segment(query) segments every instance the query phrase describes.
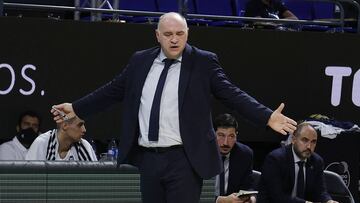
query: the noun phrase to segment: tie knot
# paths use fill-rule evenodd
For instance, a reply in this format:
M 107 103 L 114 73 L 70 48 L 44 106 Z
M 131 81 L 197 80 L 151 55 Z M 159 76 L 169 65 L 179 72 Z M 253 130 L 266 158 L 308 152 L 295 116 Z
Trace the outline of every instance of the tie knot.
M 222 161 L 224 162 L 226 160 L 226 156 L 222 156 Z
M 177 60 L 173 59 L 165 58 L 163 61 L 165 64 L 164 68 L 168 68 Z
M 298 161 L 297 163 L 299 167 L 299 168 L 303 168 L 305 162 L 303 161 Z

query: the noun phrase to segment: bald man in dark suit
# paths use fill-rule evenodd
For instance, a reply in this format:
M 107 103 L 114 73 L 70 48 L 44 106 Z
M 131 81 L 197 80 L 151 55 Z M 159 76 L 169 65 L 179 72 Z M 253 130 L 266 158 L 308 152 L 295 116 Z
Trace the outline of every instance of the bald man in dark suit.
M 125 161 L 139 167 L 141 178 L 141 189 L 143 202 L 158 203 L 167 202 L 178 203 L 192 203 L 199 202 L 202 184 L 202 180 L 212 177 L 221 172 L 221 160 L 211 119 L 211 100 L 212 96 L 220 100 L 227 106 L 236 110 L 247 119 L 263 127 L 268 126 L 280 133 L 292 132 L 295 128 L 296 122 L 282 114 L 283 104 L 273 111 L 261 104 L 231 83 L 221 67 L 215 54 L 187 44 L 188 30 L 186 20 L 178 13 L 170 12 L 161 16 L 155 33 L 160 46 L 136 52 L 131 58 L 125 69 L 110 82 L 84 97 L 72 103 L 65 103 L 53 106 L 66 115 L 61 115 L 58 111 L 52 110 L 56 121 L 61 122 L 76 115 L 84 119 L 107 108 L 115 103 L 122 102 L 120 147 L 122 152 L 118 158 L 119 164 Z
M 296 129 L 292 138 L 292 144 L 285 147 L 278 148 L 270 153 L 266 158 L 264 162 L 260 183 L 260 188 L 258 198 L 258 203 L 308 203 L 315 202 L 338 203 L 332 200 L 330 196 L 327 192 L 324 180 L 323 169 L 324 165 L 323 160 L 319 155 L 314 152 L 317 141 L 317 132 L 309 123 L 302 123 Z

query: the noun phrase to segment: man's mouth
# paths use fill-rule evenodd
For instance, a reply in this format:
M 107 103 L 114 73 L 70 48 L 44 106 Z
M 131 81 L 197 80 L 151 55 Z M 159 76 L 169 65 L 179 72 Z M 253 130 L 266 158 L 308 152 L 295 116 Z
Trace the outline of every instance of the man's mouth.
M 310 150 L 306 150 L 305 152 L 304 150 L 304 153 L 311 154 L 311 151 Z

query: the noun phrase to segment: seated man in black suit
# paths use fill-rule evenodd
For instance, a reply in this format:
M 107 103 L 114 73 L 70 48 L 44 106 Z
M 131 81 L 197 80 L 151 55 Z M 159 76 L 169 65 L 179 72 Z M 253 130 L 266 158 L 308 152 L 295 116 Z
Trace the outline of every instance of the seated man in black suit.
M 264 162 L 260 184 L 258 202 L 283 203 L 305 203 L 316 202 L 337 203 L 331 199 L 330 195 L 327 193 L 323 175 L 323 159 L 317 154 L 314 151 L 317 141 L 317 132 L 311 125 L 305 122 L 300 124 L 294 132 L 292 139 L 292 144 L 272 151 L 266 158 Z
M 222 155 L 224 163 L 224 172 L 216 176 L 215 191 L 217 197 L 216 199 L 216 203 L 230 203 L 235 202 L 240 203 L 251 202 L 251 203 L 255 202 L 255 197 L 248 197 L 238 198 L 235 194 L 241 190 L 249 190 L 252 186 L 252 180 L 251 176 L 252 172 L 253 156 L 253 151 L 247 146 L 238 142 L 237 143 L 238 124 L 235 118 L 229 114 L 222 114 L 215 118 L 214 126 L 221 155 Z

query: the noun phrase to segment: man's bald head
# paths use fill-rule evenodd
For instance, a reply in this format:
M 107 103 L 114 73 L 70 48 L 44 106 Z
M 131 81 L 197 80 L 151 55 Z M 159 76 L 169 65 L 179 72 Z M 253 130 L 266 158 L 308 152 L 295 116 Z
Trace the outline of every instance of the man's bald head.
M 157 26 L 157 30 L 159 30 L 161 25 L 163 25 L 164 22 L 168 20 L 175 20 L 181 22 L 185 25 L 186 29 L 187 27 L 188 29 L 186 20 L 181 14 L 174 12 L 171 12 L 163 14 L 160 18 Z

